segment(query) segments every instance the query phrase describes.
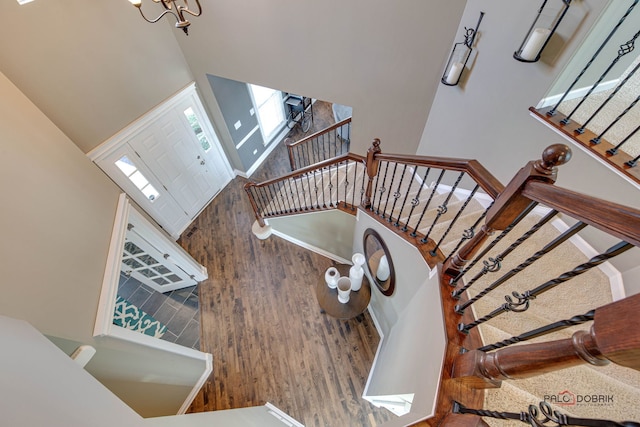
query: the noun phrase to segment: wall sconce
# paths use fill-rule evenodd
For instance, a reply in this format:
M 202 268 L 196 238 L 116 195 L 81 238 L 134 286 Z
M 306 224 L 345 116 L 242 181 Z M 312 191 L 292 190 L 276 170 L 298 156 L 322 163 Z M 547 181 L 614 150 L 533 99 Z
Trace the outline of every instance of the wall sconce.
M 455 44 L 450 55 L 441 80 L 442 83 L 449 86 L 453 86 L 457 85 L 471 53 L 473 44 L 480 24 L 484 15 L 484 12 L 480 12 L 480 16 L 475 29 L 470 29 L 465 27 L 465 38 L 463 42 L 459 42 Z
M 155 3 L 160 3 L 164 9 L 159 16 L 151 20 L 146 17 L 142 11 L 142 0 L 129 0 L 140 12 L 142 16 L 147 22 L 152 23 L 158 22 L 164 15 L 169 14 L 173 15 L 177 20 L 175 27 L 183 30 L 186 35 L 188 35 L 188 28 L 191 23 L 184 17 L 184 13 L 186 13 L 196 17 L 201 15 L 201 8 L 199 0 L 194 0 L 197 7 L 197 12 L 193 11 L 189 9 L 188 0 L 181 0 L 185 5 L 178 5 L 176 0 L 151 0 Z
M 539 60 L 542 52 L 569 8 L 571 0 L 544 0 L 530 28 L 519 49 L 513 55 L 515 59 L 524 62 L 535 62 Z M 548 3 L 554 4 L 546 9 Z

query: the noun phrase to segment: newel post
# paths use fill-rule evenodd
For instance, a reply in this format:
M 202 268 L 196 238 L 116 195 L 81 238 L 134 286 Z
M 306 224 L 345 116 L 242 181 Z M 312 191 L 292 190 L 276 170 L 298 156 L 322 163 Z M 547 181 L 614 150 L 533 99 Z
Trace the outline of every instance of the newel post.
M 367 209 L 371 207 L 372 202 L 373 184 L 374 179 L 378 173 L 379 165 L 379 160 L 375 157 L 381 152 L 380 145 L 380 141 L 377 137 L 372 141 L 372 145 L 367 151 L 366 162 L 367 174 L 368 178 L 364 196 L 362 203 L 363 207 Z
M 256 184 L 253 182 L 248 182 L 244 185 L 244 189 L 247 194 L 249 199 L 257 221 L 260 227 L 265 227 L 266 224 L 263 217 L 260 215 L 258 207 L 253 194 L 252 188 L 256 188 Z
M 296 169 L 294 156 L 293 151 L 293 146 L 296 142 L 291 138 L 287 137 L 286 139 L 285 137 L 284 144 L 286 145 L 288 152 L 290 163 L 291 171 L 293 171 Z
M 504 230 L 520 215 L 525 211 L 532 201 L 522 195 L 522 190 L 529 181 L 536 180 L 553 184 L 557 177 L 557 166 L 564 164 L 571 159 L 571 151 L 569 147 L 563 144 L 555 144 L 544 149 L 541 160 L 530 161 L 517 173 L 504 190 L 496 199 L 493 205 L 487 214 L 485 223 L 479 231 L 453 256 L 444 264 L 444 273 L 454 277 L 462 271 L 466 263 L 474 257 L 488 237 L 496 230 Z

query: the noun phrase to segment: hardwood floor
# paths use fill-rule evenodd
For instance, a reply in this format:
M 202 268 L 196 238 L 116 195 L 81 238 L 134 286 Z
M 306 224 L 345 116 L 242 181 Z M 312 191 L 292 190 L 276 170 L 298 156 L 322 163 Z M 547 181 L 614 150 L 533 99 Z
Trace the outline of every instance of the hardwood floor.
M 361 320 L 340 321 L 321 313 L 315 295 L 315 285 L 334 262 L 274 236 L 262 241 L 250 233 L 254 217 L 243 189 L 245 178 L 235 178 L 192 224 L 197 228 L 189 237 L 185 235 L 179 242 L 195 259 L 207 267 L 210 278 L 199 285 L 201 320 L 201 349 L 213 355 L 213 373 L 189 409 L 193 412 L 249 407 L 270 402 L 309 427 L 377 426 L 394 417 L 388 410 L 375 408 L 361 397 L 379 340 L 377 332 L 367 311 Z M 282 142 L 252 178 L 257 181 L 287 172 L 289 168 L 286 152 Z M 325 127 L 319 119 L 315 125 Z

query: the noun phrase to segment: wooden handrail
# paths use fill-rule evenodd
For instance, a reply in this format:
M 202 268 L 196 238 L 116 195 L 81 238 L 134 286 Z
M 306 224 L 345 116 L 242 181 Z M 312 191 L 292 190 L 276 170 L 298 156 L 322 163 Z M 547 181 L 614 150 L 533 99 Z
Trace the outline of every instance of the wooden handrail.
M 590 225 L 616 237 L 640 247 L 640 210 L 611 202 L 541 182 L 528 182 L 523 189 L 523 196 L 538 202 Z
M 289 149 L 296 146 L 304 143 L 315 138 L 338 128 L 351 122 L 352 118 L 349 117 L 313 134 L 306 137 L 297 141 L 293 141 L 290 139 L 285 143 Z
M 302 168 L 290 173 L 260 183 L 256 183 L 251 181 L 246 183 L 244 187 L 246 189 L 250 187 L 265 187 L 278 182 L 300 177 L 307 173 L 348 160 L 363 162 L 367 160 L 362 156 L 352 153 L 348 153 L 337 157 L 333 158 Z
M 476 349 L 459 356 L 454 363 L 453 377 L 465 382 L 468 386 L 481 388 L 494 387 L 497 381 L 516 378 L 527 378 L 581 364 L 604 365 L 611 361 L 635 369 L 640 369 L 640 330 L 629 326 L 634 323 L 640 308 L 640 293 L 596 309 L 593 325 L 589 331 L 576 331 L 571 338 L 510 347 L 488 353 Z
M 494 199 L 505 189 L 504 185 L 483 166 L 477 160 L 427 156 L 392 154 L 381 153 L 376 155 L 376 160 L 383 161 L 395 162 L 403 164 L 409 164 L 418 166 L 429 167 L 465 172 L 471 176 L 486 193 Z

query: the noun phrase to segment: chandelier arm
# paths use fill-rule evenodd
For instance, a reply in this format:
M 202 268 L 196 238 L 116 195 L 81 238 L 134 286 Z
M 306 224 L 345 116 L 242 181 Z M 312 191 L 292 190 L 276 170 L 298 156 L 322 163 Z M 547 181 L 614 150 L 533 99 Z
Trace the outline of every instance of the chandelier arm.
M 188 9 L 188 6 L 176 6 L 178 10 L 182 12 L 187 13 L 193 16 L 197 17 L 201 15 L 202 9 L 201 11 L 201 6 L 199 0 L 195 0 L 195 2 L 198 7 L 198 11 L 197 13 L 192 11 Z
M 158 22 L 161 18 L 167 14 L 170 14 L 174 16 L 179 23 L 180 21 L 178 17 L 175 13 L 170 10 L 166 10 L 161 13 L 158 17 L 152 20 L 148 19 L 143 13 L 141 8 L 138 8 L 140 12 L 140 13 L 144 20 L 150 23 L 154 23 Z

